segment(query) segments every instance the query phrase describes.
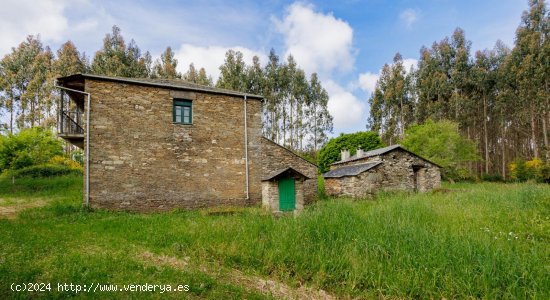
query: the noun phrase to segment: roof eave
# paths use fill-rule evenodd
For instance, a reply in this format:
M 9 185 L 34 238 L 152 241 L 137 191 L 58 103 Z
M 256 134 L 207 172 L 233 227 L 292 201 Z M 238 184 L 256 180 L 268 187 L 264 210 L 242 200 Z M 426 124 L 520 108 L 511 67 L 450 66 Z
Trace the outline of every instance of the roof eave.
M 99 75 L 78 73 L 71 75 L 57 78 L 58 81 L 74 80 L 83 79 L 92 79 L 110 81 L 116 82 L 127 83 L 139 85 L 174 89 L 179 90 L 195 91 L 214 94 L 220 94 L 241 97 L 245 97 L 257 100 L 264 101 L 264 97 L 260 95 L 245 93 L 236 92 L 228 90 L 222 89 L 212 89 L 196 87 L 186 86 L 181 86 L 164 83 L 146 82 L 130 78 L 112 77 Z

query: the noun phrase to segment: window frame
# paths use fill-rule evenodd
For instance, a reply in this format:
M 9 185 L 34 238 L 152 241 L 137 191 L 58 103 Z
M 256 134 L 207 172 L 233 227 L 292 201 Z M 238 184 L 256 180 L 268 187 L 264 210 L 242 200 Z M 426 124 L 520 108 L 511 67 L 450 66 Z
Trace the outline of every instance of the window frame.
M 173 101 L 173 123 L 175 124 L 188 125 L 192 125 L 193 123 L 193 101 L 188 99 L 174 98 Z M 184 115 L 184 111 L 183 107 L 188 107 L 189 109 L 189 122 L 185 122 Z M 182 108 L 181 109 L 181 122 L 177 122 L 176 119 L 176 112 L 178 107 Z

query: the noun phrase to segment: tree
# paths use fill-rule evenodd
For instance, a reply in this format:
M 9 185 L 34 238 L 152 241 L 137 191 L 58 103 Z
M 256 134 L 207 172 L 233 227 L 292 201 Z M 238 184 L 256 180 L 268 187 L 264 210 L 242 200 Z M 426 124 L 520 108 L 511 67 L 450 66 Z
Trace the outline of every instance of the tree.
M 325 144 L 328 139 L 328 133 L 332 133 L 333 129 L 333 125 L 332 121 L 333 119 L 328 110 L 328 102 L 329 98 L 328 94 L 321 84 L 316 73 L 313 73 L 310 78 L 309 87 L 309 93 L 306 101 L 307 111 L 306 116 L 308 120 L 306 124 L 309 124 L 308 134 L 310 137 L 310 146 L 314 153 L 318 151 L 320 146 Z
M 157 78 L 169 78 L 167 79 L 181 78 L 181 74 L 176 70 L 178 63 L 177 59 L 175 59 L 175 54 L 172 50 L 171 47 L 167 47 L 165 51 L 161 55 L 160 59 L 157 59 L 153 67 L 152 77 Z
M 72 41 L 68 41 L 60 46 L 57 52 L 57 57 L 54 61 L 52 71 L 55 77 L 60 77 L 67 76 L 78 73 L 85 73 L 87 69 L 87 60 L 84 54 L 79 53 L 76 47 Z
M 24 129 L 16 134 L 0 135 L 0 173 L 9 170 L 15 170 L 34 165 L 46 163 L 53 157 L 57 155 L 62 155 L 62 150 L 61 141 L 53 136 L 50 130 L 37 127 L 34 128 Z
M 446 120 L 436 121 L 429 120 L 421 125 L 416 125 L 412 126 L 406 131 L 405 136 L 401 143 L 404 148 L 436 163 L 444 168 L 443 174 L 449 178 L 454 179 L 458 179 L 468 177 L 469 173 L 464 165 L 466 162 L 478 160 L 479 156 L 477 154 L 476 145 L 471 141 L 461 136 L 456 122 Z
M 350 151 L 353 156 L 358 148 L 367 151 L 383 147 L 381 140 L 378 134 L 369 130 L 368 132 L 359 132 L 351 134 L 341 134 L 339 137 L 330 139 L 328 143 L 321 148 L 319 152 L 319 167 L 321 172 L 327 172 L 330 168 L 330 164 L 340 160 L 341 151 L 345 149 Z
M 91 67 L 91 72 L 95 74 L 110 76 L 133 77 L 149 77 L 151 68 L 151 56 L 147 51 L 143 57 L 141 51 L 133 39 L 127 47 L 119 27 L 115 26 L 112 27 L 112 32 L 106 35 L 103 41 L 103 48 L 96 52 Z
M 225 55 L 225 59 L 224 64 L 220 68 L 220 76 L 216 84 L 216 87 L 234 90 L 243 92 L 246 91 L 246 66 L 243 60 L 243 55 L 240 51 L 228 50 Z
M 51 68 L 52 53 L 48 48 L 44 49 L 39 37 L 28 36 L 26 40 L 20 44 L 17 48 L 12 48 L 12 52 L 4 57 L 0 62 L 0 89 L 4 94 L 2 106 L 9 112 L 9 122 L 8 127 L 10 132 L 13 133 L 14 129 L 37 125 L 40 115 L 38 112 L 43 108 L 42 96 L 48 93 L 51 88 L 47 81 L 47 75 Z

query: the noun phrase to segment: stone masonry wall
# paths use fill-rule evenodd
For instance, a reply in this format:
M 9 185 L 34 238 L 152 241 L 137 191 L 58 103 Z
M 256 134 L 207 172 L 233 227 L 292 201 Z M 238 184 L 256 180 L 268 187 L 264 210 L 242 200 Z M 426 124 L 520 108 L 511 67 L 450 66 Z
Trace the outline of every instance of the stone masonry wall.
M 261 102 L 253 99 L 247 100 L 248 124 L 249 190 L 250 200 L 246 200 L 245 183 L 244 110 L 242 97 L 196 92 L 187 92 L 155 87 L 86 79 L 86 91 L 91 93 L 90 164 L 90 202 L 92 206 L 110 209 L 143 211 L 230 205 L 245 205 L 257 203 L 261 200 L 261 177 L 262 173 L 260 157 L 261 145 Z M 192 111 L 193 125 L 174 124 L 172 118 L 173 98 L 186 98 L 193 101 Z
M 381 161 L 383 163 L 373 168 L 356 176 L 347 176 L 339 178 L 325 178 L 325 188 L 328 195 L 335 196 L 366 197 L 371 195 L 379 191 L 391 191 L 398 190 L 411 191 L 415 190 L 414 175 L 413 166 L 420 167 L 417 176 L 417 187 L 420 192 L 424 192 L 440 186 L 440 171 L 437 166 L 405 151 L 398 149 L 375 157 L 371 157 L 335 166 L 340 167 L 376 161 Z
M 317 166 L 300 157 L 289 150 L 262 136 L 261 141 L 262 151 L 262 178 L 278 170 L 290 167 L 310 178 L 304 182 L 304 204 L 308 204 L 316 200 L 317 192 Z

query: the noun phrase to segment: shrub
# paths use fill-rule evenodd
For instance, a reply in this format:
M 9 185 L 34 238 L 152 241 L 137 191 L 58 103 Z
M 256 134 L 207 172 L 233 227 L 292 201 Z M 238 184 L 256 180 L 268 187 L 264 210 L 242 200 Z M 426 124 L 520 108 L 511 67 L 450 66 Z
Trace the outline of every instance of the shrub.
M 45 164 L 53 157 L 57 155 L 62 155 L 62 145 L 61 141 L 55 138 L 51 131 L 36 127 L 34 128 L 24 129 L 15 134 L 9 134 L 6 136 L 0 135 L 0 171 L 12 170 L 16 170 L 34 165 Z
M 341 159 L 341 150 L 345 149 L 350 150 L 351 155 L 355 154 L 356 150 L 360 148 L 366 151 L 383 147 L 383 145 L 378 134 L 374 132 L 359 132 L 351 134 L 341 134 L 339 137 L 330 139 L 328 143 L 324 147 L 320 149 L 319 156 L 319 167 L 321 172 L 327 172 L 329 169 L 329 165 Z
M 466 162 L 479 160 L 475 143 L 468 139 L 461 136 L 457 123 L 446 120 L 436 122 L 429 120 L 423 124 L 410 127 L 405 133 L 405 137 L 401 143 L 407 149 L 417 154 L 438 164 L 444 168 L 442 176 L 456 180 L 465 180 L 473 177 L 466 168 L 463 167 Z
M 9 172 L 9 176 L 17 177 L 27 177 L 34 178 L 45 177 L 49 177 L 74 174 L 75 175 L 82 175 L 82 169 L 72 169 L 69 167 L 64 165 L 44 164 L 42 165 L 37 165 L 23 168 L 18 170 L 14 170 Z
M 483 174 L 481 177 L 482 182 L 483 181 L 492 182 L 504 182 L 504 178 L 499 174 Z
M 59 165 L 68 167 L 69 169 L 82 171 L 82 165 L 78 162 L 76 161 L 63 156 L 56 155 L 50 159 L 49 163 L 55 165 Z
M 550 182 L 550 163 L 545 163 L 541 160 L 537 158 L 527 161 L 521 159 L 517 159 L 510 163 L 509 166 L 510 175 L 511 179 L 515 181 L 522 182 L 529 180 L 535 180 L 541 182 Z

